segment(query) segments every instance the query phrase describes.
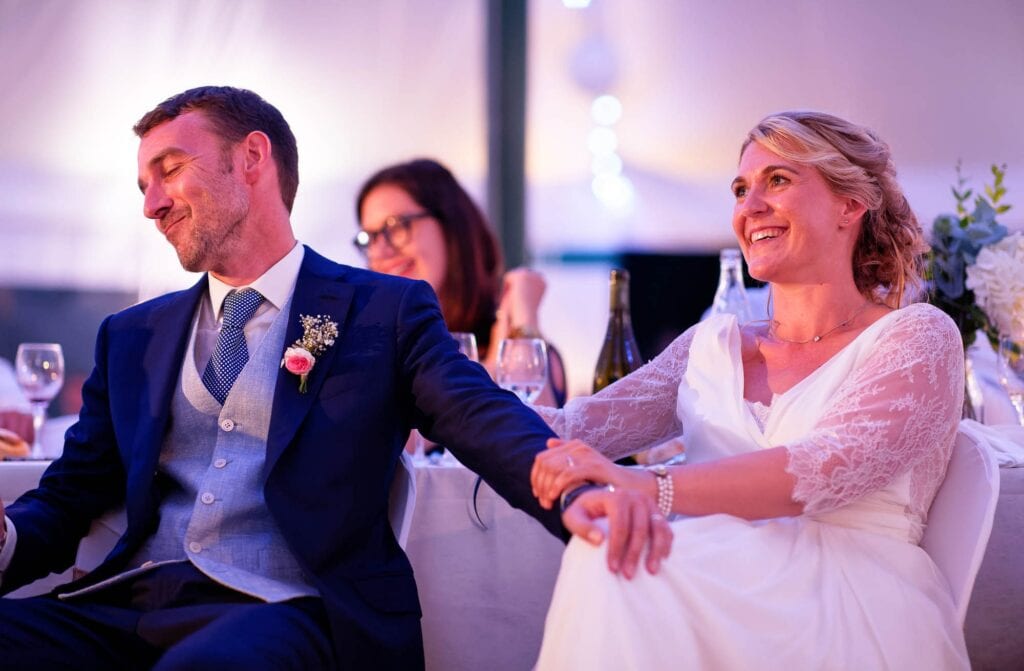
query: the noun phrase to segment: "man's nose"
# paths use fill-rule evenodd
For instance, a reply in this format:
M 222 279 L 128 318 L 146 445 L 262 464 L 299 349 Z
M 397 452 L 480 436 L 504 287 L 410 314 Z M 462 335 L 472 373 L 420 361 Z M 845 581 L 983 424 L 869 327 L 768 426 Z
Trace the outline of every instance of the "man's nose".
M 155 183 L 148 186 L 144 193 L 144 214 L 147 218 L 154 219 L 158 219 L 164 216 L 171 207 L 173 202 L 162 187 L 159 184 Z

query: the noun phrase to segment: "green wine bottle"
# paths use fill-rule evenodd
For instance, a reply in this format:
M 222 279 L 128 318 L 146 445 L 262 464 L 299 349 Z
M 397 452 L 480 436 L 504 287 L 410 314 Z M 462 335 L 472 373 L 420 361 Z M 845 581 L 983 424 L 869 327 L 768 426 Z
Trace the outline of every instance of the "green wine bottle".
M 632 327 L 629 304 L 629 272 L 623 269 L 613 269 L 610 274 L 609 320 L 604 342 L 599 354 L 593 381 L 593 392 L 596 393 L 605 387 L 624 377 L 642 365 L 642 360 Z M 616 463 L 623 465 L 631 465 L 637 463 L 632 456 L 620 458 Z
M 630 316 L 629 299 L 629 272 L 621 269 L 612 269 L 610 276 L 610 304 L 608 325 L 603 345 L 598 358 L 593 381 L 593 392 L 595 393 L 625 376 L 642 365 L 641 355 L 634 335 Z

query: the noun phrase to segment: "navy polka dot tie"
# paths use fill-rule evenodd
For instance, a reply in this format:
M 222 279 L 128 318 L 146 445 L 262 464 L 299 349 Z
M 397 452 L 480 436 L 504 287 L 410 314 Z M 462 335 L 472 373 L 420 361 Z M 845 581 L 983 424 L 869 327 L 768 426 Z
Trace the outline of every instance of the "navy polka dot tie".
M 232 289 L 224 299 L 222 324 L 215 348 L 202 376 L 202 381 L 210 393 L 223 405 L 232 386 L 249 358 L 243 329 L 265 298 L 258 291 L 250 288 L 238 292 Z

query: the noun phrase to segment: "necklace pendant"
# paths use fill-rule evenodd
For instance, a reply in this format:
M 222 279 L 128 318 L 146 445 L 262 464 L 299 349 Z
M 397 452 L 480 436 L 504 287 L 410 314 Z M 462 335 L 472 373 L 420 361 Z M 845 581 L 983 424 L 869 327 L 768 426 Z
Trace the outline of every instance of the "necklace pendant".
M 818 335 L 817 335 L 812 338 L 812 342 L 817 342 L 821 340 L 822 336 Z

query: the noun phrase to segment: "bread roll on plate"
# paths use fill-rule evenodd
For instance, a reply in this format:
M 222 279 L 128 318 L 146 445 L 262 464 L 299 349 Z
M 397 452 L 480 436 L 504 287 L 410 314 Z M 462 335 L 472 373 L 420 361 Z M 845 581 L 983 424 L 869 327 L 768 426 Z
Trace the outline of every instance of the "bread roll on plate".
M 0 459 L 9 458 L 23 458 L 28 456 L 30 452 L 30 446 L 14 432 L 6 429 L 0 428 Z

